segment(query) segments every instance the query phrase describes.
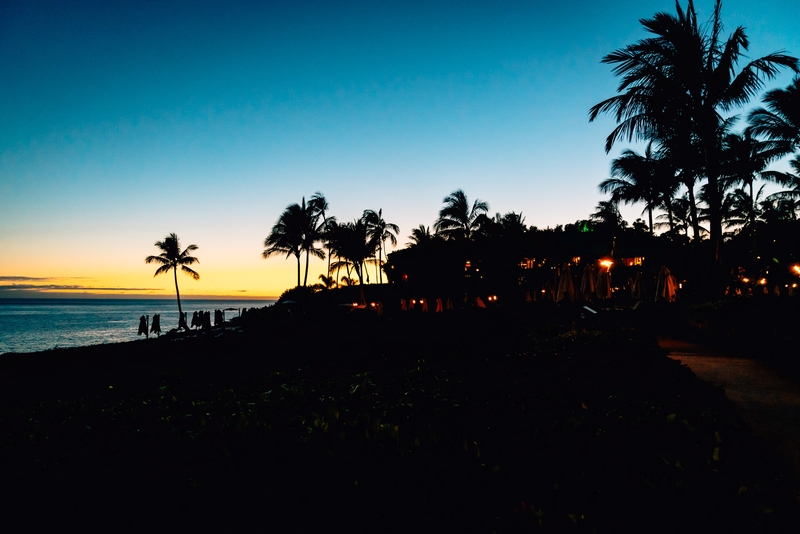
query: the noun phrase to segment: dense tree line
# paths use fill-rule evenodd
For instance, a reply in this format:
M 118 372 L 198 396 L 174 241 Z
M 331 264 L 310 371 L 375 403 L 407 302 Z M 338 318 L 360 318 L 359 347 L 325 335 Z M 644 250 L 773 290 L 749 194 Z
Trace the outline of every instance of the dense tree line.
M 738 27 L 724 39 L 719 0 L 707 25 L 699 25 L 693 2 L 689 0 L 686 10 L 676 1 L 676 14 L 660 13 L 640 22 L 651 36 L 603 57 L 603 62 L 612 65 L 614 74 L 621 78 L 617 95 L 600 102 L 590 109 L 590 122 L 602 113 L 612 113 L 618 125 L 606 138 L 607 153 L 620 140 L 648 142 L 644 155 L 626 149 L 612 164 L 611 177 L 600 184 L 600 191 L 610 193 L 612 202 L 643 202 L 653 230 L 652 210 L 663 209 L 670 234 L 680 232 L 678 214 L 689 215 L 682 228 L 692 228 L 691 239 L 700 242 L 707 226 L 709 271 L 713 282 L 719 280 L 725 230 L 755 234 L 760 217 L 795 220 L 799 180 L 797 174 L 766 171 L 768 164 L 794 153 L 793 167 L 797 170 L 800 144 L 800 122 L 797 77 L 787 89 L 772 90 L 762 97 L 765 106 L 750 112 L 743 132 L 733 132 L 739 116 L 730 114 L 748 103 L 783 67 L 798 73 L 798 59 L 780 51 L 752 60 L 737 72 L 737 64 L 750 45 L 743 27 Z M 784 192 L 761 198 L 754 188 L 754 180 L 770 181 L 790 188 Z
M 739 69 L 737 64 L 750 45 L 743 27 L 738 27 L 725 38 L 721 17 L 721 2 L 717 1 L 708 24 L 700 24 L 692 1 L 684 9 L 676 1 L 676 14 L 660 13 L 640 21 L 650 36 L 602 58 L 620 78 L 618 94 L 590 108 L 589 121 L 606 112 L 614 116 L 618 124 L 606 139 L 606 152 L 622 141 L 646 141 L 643 154 L 628 148 L 611 162 L 610 177 L 599 184 L 600 191 L 609 195 L 587 219 L 550 230 L 525 226 L 523 215 L 513 212 L 489 216 L 489 204 L 479 199 L 471 203 L 460 189 L 447 196 L 432 228 L 422 225 L 412 231 L 405 249 L 386 255 L 386 243 L 396 246 L 400 228 L 384 220 L 382 211 L 365 210 L 361 218 L 343 224 L 327 214 L 328 205 L 322 193 L 287 207 L 265 241 L 264 258 L 279 253 L 297 260 L 297 285 L 301 286 L 301 255 L 305 255 L 303 286 L 307 286 L 309 257 L 328 258 L 327 274 L 320 277 L 323 287 L 370 282 L 368 264 L 375 266 L 375 280 L 382 282 L 385 271 L 390 282 L 414 281 L 444 287 L 464 285 L 464 279 L 489 280 L 498 287 L 531 287 L 531 269 L 550 269 L 560 264 L 593 261 L 602 256 L 646 258 L 642 267 L 651 274 L 663 264 L 677 266 L 684 276 L 713 295 L 743 279 L 783 278 L 798 257 L 798 213 L 800 198 L 800 77 L 784 89 L 773 89 L 762 96 L 763 106 L 750 111 L 740 131 L 733 130 L 740 118 L 732 113 L 746 105 L 784 67 L 798 74 L 798 59 L 780 51 L 752 60 Z M 629 226 L 619 213 L 619 204 L 642 204 L 645 218 Z M 790 172 L 772 171 L 769 165 L 789 157 Z M 782 191 L 766 195 L 765 183 L 778 184 Z

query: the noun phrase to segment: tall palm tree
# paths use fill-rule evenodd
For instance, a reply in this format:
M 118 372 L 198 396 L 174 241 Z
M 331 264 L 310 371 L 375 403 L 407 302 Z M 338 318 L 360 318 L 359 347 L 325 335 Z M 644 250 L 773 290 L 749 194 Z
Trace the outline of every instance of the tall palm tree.
M 597 204 L 595 212 L 590 216 L 590 220 L 600 225 L 610 231 L 615 231 L 623 228 L 626 224 L 621 215 L 618 208 L 617 202 L 611 200 L 606 201 L 601 201 Z
M 293 255 L 297 261 L 297 287 L 300 287 L 301 275 L 301 267 L 300 258 L 304 241 L 303 229 L 305 225 L 305 209 L 296 203 L 288 206 L 281 215 L 264 242 L 265 249 L 262 253 L 262 257 L 266 259 L 273 255 L 284 253 L 287 259 Z
M 314 231 L 316 240 L 325 242 L 324 247 L 329 249 L 328 258 L 328 274 L 330 274 L 330 266 L 331 260 L 330 255 L 330 251 L 327 240 L 327 233 L 330 229 L 332 223 L 335 223 L 335 217 L 327 217 L 326 213 L 329 209 L 329 204 L 324 195 L 320 192 L 315 192 L 309 200 L 310 216 L 312 217 L 311 226 L 315 227 Z M 307 279 L 308 263 L 308 251 L 307 254 L 306 277 Z
M 616 95 L 590 108 L 590 122 L 604 112 L 614 112 L 618 125 L 606 139 L 607 152 L 620 139 L 656 140 L 670 145 L 673 152 L 695 153 L 684 161 L 691 162 L 691 173 L 701 172 L 709 184 L 708 197 L 713 258 L 718 263 L 721 240 L 721 216 L 720 211 L 722 192 L 719 186 L 721 146 L 720 140 L 725 122 L 721 114 L 742 106 L 763 87 L 765 81 L 774 78 L 782 66 L 797 71 L 797 58 L 778 52 L 750 61 L 739 73 L 734 75 L 736 64 L 749 43 L 743 27 L 737 27 L 727 39 L 722 39 L 721 1 L 717 0 L 708 28 L 699 25 L 692 0 L 688 0 L 686 12 L 676 0 L 676 15 L 657 13 L 650 19 L 643 19 L 641 23 L 652 36 L 605 56 L 602 61 L 615 66 L 613 72 L 622 78 Z
M 486 217 L 489 207 L 488 203 L 476 199 L 471 208 L 463 190 L 458 189 L 443 199 L 444 207 L 440 210 L 438 219 L 434 223 L 435 231 L 450 239 L 470 239 L 472 235 L 480 226 L 482 219 Z
M 723 158 L 721 166 L 721 186 L 725 189 L 729 186 L 739 185 L 747 188 L 746 194 L 734 191 L 732 199 L 735 199 L 737 214 L 749 213 L 749 220 L 745 222 L 748 228 L 755 228 L 755 222 L 757 215 L 757 203 L 761 193 L 754 195 L 754 183 L 756 179 L 760 178 L 766 181 L 785 183 L 784 179 L 778 174 L 764 172 L 769 163 L 780 157 L 785 153 L 785 149 L 770 141 L 760 141 L 752 136 L 752 130 L 747 130 L 742 134 L 728 134 L 723 139 Z M 752 205 L 745 210 L 743 204 L 748 198 Z
M 398 225 L 386 222 L 382 216 L 382 208 L 377 213 L 372 210 L 365 210 L 363 214 L 363 218 L 367 224 L 369 236 L 377 242 L 378 250 L 377 266 L 382 265 L 382 261 L 384 245 L 387 240 L 391 243 L 394 248 L 397 244 L 397 235 L 399 231 Z M 378 269 L 379 281 L 382 285 L 382 269 Z
M 655 223 L 656 228 L 668 228 L 668 233 L 673 239 L 682 234 L 688 241 L 689 235 L 689 228 L 695 224 L 695 219 L 692 218 L 689 198 L 687 192 L 680 197 L 671 199 L 665 208 L 667 213 L 656 216 L 656 220 L 660 222 Z M 697 232 L 695 239 L 699 240 L 699 235 L 704 229 L 696 225 Z
M 431 234 L 430 228 L 420 224 L 418 227 L 412 230 L 412 235 L 408 236 L 411 241 L 405 244 L 408 247 L 419 246 L 423 246 L 431 242 L 434 238 L 435 234 Z
M 326 254 L 314 245 L 322 239 L 318 224 L 321 202 L 314 199 L 307 204 L 303 196 L 301 204 L 291 204 L 284 211 L 264 242 L 265 250 L 261 253 L 264 259 L 276 254 L 285 254 L 287 258 L 293 255 L 297 258 L 297 284 L 299 288 L 301 269 L 300 256 L 304 251 L 306 255 L 305 275 L 303 281 L 303 287 L 307 284 L 310 254 L 323 260 Z
M 184 318 L 182 310 L 178 285 L 177 274 L 178 267 L 185 273 L 190 276 L 195 280 L 199 280 L 200 275 L 188 266 L 200 262 L 197 258 L 190 255 L 190 253 L 198 249 L 198 245 L 192 244 L 181 251 L 179 239 L 175 233 L 171 233 L 162 241 L 156 241 L 155 246 L 162 252 L 156 256 L 152 255 L 145 258 L 145 263 L 149 264 L 155 263 L 160 265 L 153 276 L 156 276 L 173 271 L 179 312 L 179 328 L 189 329 Z
M 363 285 L 365 276 L 364 267 L 366 260 L 372 256 L 377 248 L 377 242 L 375 238 L 370 236 L 368 227 L 363 217 L 350 223 L 340 224 L 337 231 L 336 248 L 336 254 L 341 260 L 337 263 L 345 265 L 354 269 L 359 280 L 359 283 Z
M 644 202 L 645 206 L 643 213 L 647 212 L 651 236 L 654 232 L 653 215 L 653 210 L 663 206 L 668 206 L 677 189 L 674 168 L 669 159 L 663 158 L 652 150 L 652 140 L 646 147 L 644 155 L 640 155 L 632 150 L 625 150 L 620 157 L 613 160 L 611 166 L 611 178 L 605 180 L 599 184 L 600 193 L 611 193 L 611 200 L 615 202 L 631 203 Z

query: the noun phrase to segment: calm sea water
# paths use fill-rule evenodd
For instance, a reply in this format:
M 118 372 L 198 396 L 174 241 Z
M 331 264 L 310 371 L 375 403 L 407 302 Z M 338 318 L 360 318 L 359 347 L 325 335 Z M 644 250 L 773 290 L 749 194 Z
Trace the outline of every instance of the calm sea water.
M 137 335 L 140 316 L 160 314 L 161 331 L 165 333 L 178 325 L 177 299 L 38 299 L 0 299 L 0 353 L 12 352 L 23 353 L 59 348 L 128 341 L 145 337 Z M 238 316 L 242 308 L 262 307 L 273 304 L 274 300 L 182 300 L 181 305 L 190 322 L 193 311 L 210 311 L 213 325 L 213 313 L 215 309 L 225 310 L 226 320 Z

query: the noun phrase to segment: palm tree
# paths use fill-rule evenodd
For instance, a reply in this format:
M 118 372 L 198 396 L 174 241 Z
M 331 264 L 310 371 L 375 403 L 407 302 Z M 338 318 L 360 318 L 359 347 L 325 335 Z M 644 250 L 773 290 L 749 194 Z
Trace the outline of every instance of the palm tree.
M 595 212 L 590 216 L 590 220 L 596 223 L 602 227 L 610 231 L 616 231 L 624 227 L 626 223 L 623 219 L 619 211 L 617 203 L 611 199 L 607 201 L 601 201 L 597 204 Z
M 380 266 L 382 262 L 384 243 L 388 240 L 394 248 L 397 244 L 397 235 L 399 231 L 398 225 L 386 222 L 382 217 L 382 208 L 377 213 L 372 210 L 365 210 L 363 214 L 363 218 L 367 224 L 369 236 L 377 242 L 378 246 L 378 252 L 377 265 Z M 382 269 L 379 269 L 379 283 L 382 283 Z
M 412 230 L 412 235 L 407 237 L 412 241 L 406 244 L 407 247 L 419 246 L 423 246 L 431 242 L 434 238 L 435 234 L 431 234 L 430 228 L 420 224 L 418 227 Z
M 667 212 L 656 217 L 656 220 L 661 222 L 655 223 L 656 228 L 668 228 L 668 234 L 674 239 L 682 232 L 687 241 L 689 237 L 689 228 L 694 226 L 695 221 L 692 217 L 688 192 L 682 196 L 677 198 L 671 199 L 665 208 Z M 699 240 L 700 233 L 706 230 L 698 225 L 696 228 L 697 233 L 695 239 Z
M 336 246 L 336 254 L 341 260 L 336 263 L 352 266 L 356 273 L 360 284 L 364 285 L 364 265 L 366 260 L 372 256 L 377 248 L 377 242 L 375 238 L 370 236 L 368 227 L 363 217 L 351 223 L 340 224 L 337 231 Z
M 754 109 L 748 116 L 749 126 L 748 130 L 753 136 L 764 137 L 774 142 L 778 142 L 787 153 L 800 148 L 800 78 L 795 78 L 791 84 L 785 89 L 775 89 L 766 93 L 762 99 L 767 109 L 761 108 Z
M 296 203 L 288 206 L 281 215 L 264 242 L 265 250 L 261 253 L 264 259 L 276 254 L 285 254 L 287 259 L 294 254 L 297 261 L 297 287 L 300 287 L 301 271 L 300 255 L 303 249 L 304 238 L 303 229 L 305 225 L 305 209 Z
M 768 173 L 764 172 L 770 162 L 780 157 L 785 153 L 785 149 L 769 141 L 760 141 L 752 137 L 752 130 L 747 130 L 742 134 L 727 134 L 723 140 L 723 161 L 721 167 L 721 186 L 725 189 L 729 185 L 733 186 L 740 185 L 747 188 L 746 194 L 734 192 L 732 198 L 736 199 L 737 210 L 742 213 L 749 213 L 750 219 L 745 223 L 749 227 L 755 228 L 755 222 L 757 214 L 757 200 L 760 194 L 754 196 L 754 181 L 758 178 L 771 182 L 785 183 L 785 178 L 775 173 Z M 747 210 L 743 211 L 742 201 L 750 199 L 751 205 Z
M 800 155 L 791 160 L 789 164 L 792 168 L 794 172 L 766 171 L 762 172 L 762 175 L 784 186 L 790 187 L 790 189 L 774 193 L 768 196 L 766 200 L 795 200 L 800 198 Z
M 435 231 L 450 239 L 470 239 L 473 233 L 480 227 L 482 219 L 486 217 L 489 207 L 488 203 L 477 199 L 470 208 L 465 192 L 459 189 L 444 198 L 444 207 L 440 210 L 438 219 L 434 223 Z
M 162 252 L 157 256 L 149 256 L 144 259 L 146 264 L 154 263 L 161 264 L 153 276 L 156 276 L 173 270 L 179 313 L 179 328 L 189 329 L 183 315 L 181 304 L 177 278 L 177 272 L 179 265 L 181 270 L 195 280 L 199 280 L 199 274 L 188 266 L 200 262 L 197 258 L 190 255 L 190 253 L 198 249 L 197 245 L 191 244 L 181 251 L 179 239 L 175 233 L 171 233 L 162 241 L 156 241 L 155 246 Z
M 317 224 L 320 214 L 320 202 L 313 199 L 307 205 L 303 197 L 301 204 L 291 204 L 284 211 L 264 242 L 265 250 L 261 253 L 264 259 L 276 254 L 285 254 L 287 259 L 294 254 L 297 260 L 297 286 L 300 286 L 301 263 L 300 258 L 302 252 L 306 252 L 306 265 L 303 286 L 307 284 L 309 257 L 311 255 L 324 260 L 325 253 L 314 245 L 322 238 Z
M 756 221 L 762 214 L 762 199 L 764 187 L 763 184 L 757 192 L 755 197 L 752 197 L 748 190 L 739 188 L 727 193 L 723 203 L 724 221 L 724 226 L 729 229 L 734 228 L 738 230 L 738 233 L 749 232 L 755 236 L 755 229 Z
M 620 157 L 612 160 L 611 171 L 612 178 L 603 181 L 599 186 L 600 193 L 611 193 L 611 200 L 615 202 L 622 202 L 626 204 L 640 202 L 645 202 L 644 210 L 648 213 L 649 226 L 651 235 L 653 234 L 653 210 L 660 207 L 669 206 L 669 202 L 673 197 L 677 188 L 674 170 L 669 159 L 660 157 L 662 156 L 652 151 L 652 140 L 646 147 L 644 157 L 631 150 L 625 150 Z
M 330 254 L 330 249 L 327 240 L 327 234 L 330 229 L 332 224 L 335 223 L 335 217 L 327 217 L 326 213 L 329 209 L 329 205 L 327 200 L 321 192 L 315 192 L 310 199 L 309 204 L 312 219 L 311 226 L 315 227 L 315 236 L 317 240 L 325 242 L 324 246 L 329 249 L 328 260 L 328 274 L 330 274 L 330 265 L 331 261 Z M 308 263 L 308 250 L 307 253 L 306 277 L 307 279 Z M 321 217 L 322 221 L 318 222 Z
M 622 78 L 616 95 L 590 108 L 590 122 L 600 113 L 610 112 L 615 114 L 618 125 L 606 139 L 607 153 L 618 139 L 655 140 L 669 146 L 673 156 L 684 153 L 681 166 L 687 165 L 693 174 L 702 173 L 708 183 L 708 197 L 713 258 L 718 263 L 721 238 L 721 190 L 719 186 L 721 147 L 720 139 L 725 123 L 721 115 L 745 104 L 763 87 L 764 81 L 774 78 L 782 66 L 798 72 L 796 58 L 778 52 L 750 61 L 739 73 L 734 75 L 736 64 L 749 43 L 743 27 L 737 27 L 727 40 L 722 39 L 721 2 L 717 0 L 708 29 L 698 25 L 693 1 L 689 0 L 686 11 L 676 2 L 677 16 L 659 12 L 650 19 L 640 21 L 652 36 L 605 56 L 602 61 L 614 65 L 614 73 Z

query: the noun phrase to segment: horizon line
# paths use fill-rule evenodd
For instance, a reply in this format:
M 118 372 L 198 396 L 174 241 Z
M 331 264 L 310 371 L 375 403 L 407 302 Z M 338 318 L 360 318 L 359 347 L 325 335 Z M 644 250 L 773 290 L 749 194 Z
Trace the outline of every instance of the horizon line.
M 130 294 L 106 293 L 87 293 L 73 294 L 60 292 L 56 293 L 37 292 L 34 291 L 30 292 L 13 292 L 17 294 L 7 294 L 8 292 L 4 292 L 0 293 L 0 300 L 5 299 L 27 299 L 32 300 L 49 298 L 54 299 L 113 299 L 166 300 L 176 301 L 175 295 L 171 297 L 164 295 Z M 228 300 L 253 301 L 278 300 L 280 296 L 247 296 L 225 295 L 186 295 L 181 297 L 181 301 L 188 300 Z

